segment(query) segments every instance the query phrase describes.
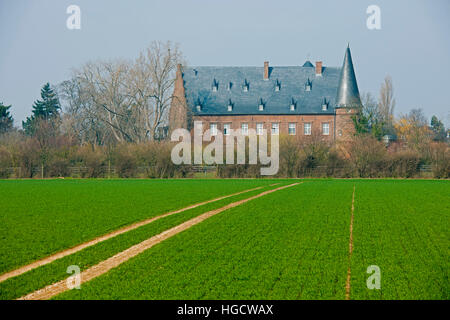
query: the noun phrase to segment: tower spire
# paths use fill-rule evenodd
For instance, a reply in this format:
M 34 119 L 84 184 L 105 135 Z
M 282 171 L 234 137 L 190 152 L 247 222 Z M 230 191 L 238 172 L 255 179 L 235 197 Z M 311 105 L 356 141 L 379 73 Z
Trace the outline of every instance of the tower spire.
M 360 106 L 361 104 L 359 92 L 355 74 L 350 51 L 349 44 L 346 51 L 340 76 L 337 94 L 336 103 L 338 107 L 345 107 Z

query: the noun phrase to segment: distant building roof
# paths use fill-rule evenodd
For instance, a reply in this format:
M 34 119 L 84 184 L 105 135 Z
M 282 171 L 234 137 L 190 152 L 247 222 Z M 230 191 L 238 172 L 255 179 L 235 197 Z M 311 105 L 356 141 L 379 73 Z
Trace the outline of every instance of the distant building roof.
M 351 48 L 347 47 L 341 72 L 340 78 L 337 95 L 337 100 L 336 104 L 339 106 L 357 106 L 361 105 L 360 97 L 357 83 L 352 60 L 351 55 L 350 49 Z
M 334 109 L 338 104 L 336 98 L 343 102 L 360 100 L 349 49 L 347 49 L 343 68 L 333 67 L 323 67 L 322 76 L 316 76 L 314 66 L 308 61 L 302 66 L 270 67 L 270 76 L 268 80 L 263 79 L 264 67 L 188 67 L 183 69 L 183 78 L 188 106 L 195 115 L 246 115 L 269 114 L 334 114 Z M 262 100 L 264 108 L 259 109 Z M 309 83 L 311 90 L 306 90 Z M 228 108 L 231 102 L 233 108 Z M 291 109 L 293 103 L 295 108 Z M 326 109 L 322 106 L 326 104 Z

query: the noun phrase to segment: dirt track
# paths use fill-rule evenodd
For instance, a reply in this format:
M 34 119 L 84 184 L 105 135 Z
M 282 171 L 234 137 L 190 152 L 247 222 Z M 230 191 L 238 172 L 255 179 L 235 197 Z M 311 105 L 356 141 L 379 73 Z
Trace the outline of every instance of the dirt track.
M 50 263 L 56 260 L 72 254 L 109 239 L 153 222 L 159 219 L 207 204 L 245 193 L 261 189 L 265 186 L 261 186 L 253 189 L 249 189 L 232 194 L 213 199 L 199 203 L 174 211 L 163 214 L 122 228 L 94 239 L 78 245 L 69 249 L 64 250 L 57 253 L 31 263 L 6 273 L 0 275 L 0 283 L 8 279 L 22 274 L 39 267 Z M 268 185 L 270 186 L 278 185 L 278 183 Z
M 351 216 L 350 225 L 349 249 L 348 266 L 347 278 L 346 283 L 346 294 L 345 298 L 346 300 L 350 300 L 350 293 L 351 285 L 350 287 L 351 273 L 351 260 L 353 249 L 353 231 L 354 211 L 354 206 L 355 190 L 355 186 L 354 186 L 352 198 Z
M 300 184 L 302 182 L 299 182 L 269 190 L 249 198 L 234 202 L 218 209 L 212 210 L 165 231 L 125 250 L 108 259 L 103 261 L 92 267 L 84 271 L 80 274 L 81 278 L 81 284 L 89 281 L 105 273 L 159 243 L 215 215 L 231 208 L 235 207 L 252 200 L 277 191 Z M 70 289 L 67 286 L 67 278 L 58 282 L 43 288 L 20 298 L 17 300 L 41 300 L 48 299 Z

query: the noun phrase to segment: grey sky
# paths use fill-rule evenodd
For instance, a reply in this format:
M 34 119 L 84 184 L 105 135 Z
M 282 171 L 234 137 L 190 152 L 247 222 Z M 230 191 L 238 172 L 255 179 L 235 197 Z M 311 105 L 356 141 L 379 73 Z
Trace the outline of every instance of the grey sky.
M 403 113 L 413 108 L 422 107 L 427 116 L 437 115 L 450 125 L 450 104 L 448 96 L 450 92 L 450 0 L 383 1 L 371 0 L 338 1 L 332 0 L 299 1 L 233 0 L 115 0 L 0 0 L 0 101 L 13 105 L 12 112 L 17 125 L 30 114 L 32 104 L 39 96 L 42 85 L 46 82 L 57 84 L 69 77 L 71 68 L 77 67 L 90 60 L 109 58 L 133 58 L 153 40 L 169 40 L 179 43 L 190 65 L 263 65 L 263 60 L 269 60 L 271 65 L 301 65 L 309 56 L 311 61 L 322 60 L 327 66 L 341 66 L 347 42 L 350 42 L 360 92 L 370 92 L 377 96 L 380 85 L 387 74 L 392 75 L 397 100 L 396 113 Z M 66 25 L 66 9 L 71 3 L 81 7 L 81 30 L 67 30 Z M 366 25 L 366 8 L 373 3 L 381 8 L 381 30 L 367 30 Z

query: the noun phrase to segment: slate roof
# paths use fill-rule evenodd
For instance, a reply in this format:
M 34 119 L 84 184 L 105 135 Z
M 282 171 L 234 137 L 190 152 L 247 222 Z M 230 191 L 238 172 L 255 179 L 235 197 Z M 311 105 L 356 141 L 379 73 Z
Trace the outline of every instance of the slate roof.
M 350 49 L 351 48 L 347 47 L 341 72 L 340 79 L 338 87 L 337 99 L 336 104 L 339 106 L 344 106 L 361 105 L 360 97 L 357 83 L 352 61 Z
M 256 115 L 323 114 L 334 114 L 337 104 L 336 100 L 342 68 L 332 67 L 323 67 L 322 76 L 316 76 L 314 67 L 306 62 L 303 66 L 269 67 L 269 80 L 263 80 L 264 67 L 188 67 L 183 69 L 183 77 L 187 102 L 194 115 Z M 340 87 L 355 87 L 357 80 L 353 78 L 355 85 L 341 83 Z M 305 87 L 309 80 L 311 84 L 311 90 L 306 92 Z M 263 112 L 258 109 L 261 99 L 264 105 Z M 328 105 L 327 110 L 321 110 L 325 100 Z M 289 110 L 293 101 L 296 107 L 294 111 Z M 248 83 L 248 92 L 244 91 L 244 83 Z M 228 106 L 231 102 L 233 111 L 228 111 Z M 201 112 L 196 109 L 197 104 L 201 104 Z M 274 90 L 278 82 L 280 86 L 279 91 Z M 215 84 L 217 91 L 212 90 Z

